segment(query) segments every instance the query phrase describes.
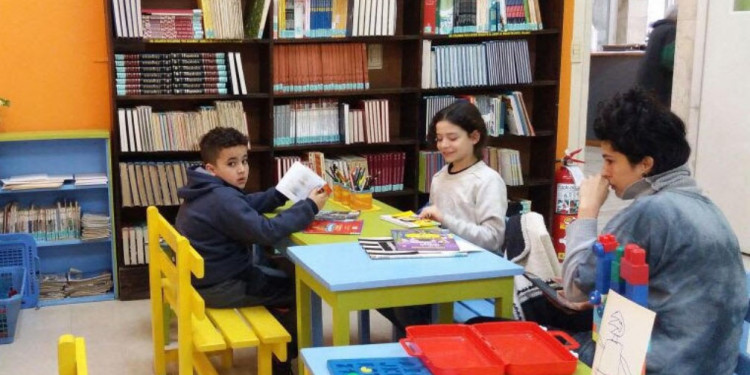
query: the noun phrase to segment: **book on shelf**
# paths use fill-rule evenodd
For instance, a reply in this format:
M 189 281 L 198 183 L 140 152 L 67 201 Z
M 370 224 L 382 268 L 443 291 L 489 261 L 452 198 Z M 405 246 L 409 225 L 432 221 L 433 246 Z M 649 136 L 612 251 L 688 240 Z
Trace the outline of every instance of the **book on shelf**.
M 301 200 L 306 199 L 313 190 L 322 188 L 327 186 L 325 181 L 312 170 L 298 162 L 295 162 L 280 179 L 276 186 L 276 190 L 280 192 L 295 203 Z
M 398 250 L 405 251 L 413 250 L 431 252 L 431 251 L 454 252 L 461 250 L 452 233 L 446 229 L 427 229 L 415 228 L 413 229 L 395 229 L 391 230 L 395 245 Z
M 8 178 L 1 179 L 2 185 L 2 190 L 14 191 L 15 190 L 25 190 L 49 188 L 61 188 L 65 181 L 70 181 L 74 179 L 74 175 L 57 175 L 35 174 L 33 175 L 26 175 L 12 176 Z
M 345 221 L 335 220 L 315 220 L 302 232 L 309 234 L 320 234 L 343 235 L 360 234 L 363 228 L 364 222 L 363 220 L 349 220 Z
M 404 227 L 409 228 L 413 228 L 434 227 L 439 226 L 440 223 L 429 219 L 421 219 L 412 211 L 407 211 L 396 214 L 388 215 L 381 215 L 380 218 L 385 221 Z

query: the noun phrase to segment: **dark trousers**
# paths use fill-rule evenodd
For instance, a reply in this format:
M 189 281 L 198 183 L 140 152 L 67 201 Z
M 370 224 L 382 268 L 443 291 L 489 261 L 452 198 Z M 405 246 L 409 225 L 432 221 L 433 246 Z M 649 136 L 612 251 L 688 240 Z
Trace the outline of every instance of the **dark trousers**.
M 298 355 L 295 292 L 294 278 L 288 277 L 282 270 L 268 266 L 251 266 L 240 277 L 228 280 L 209 287 L 195 288 L 204 299 L 207 307 L 218 308 L 234 308 L 256 306 L 266 306 L 269 311 L 290 334 L 292 339 L 287 348 L 289 359 L 294 359 Z

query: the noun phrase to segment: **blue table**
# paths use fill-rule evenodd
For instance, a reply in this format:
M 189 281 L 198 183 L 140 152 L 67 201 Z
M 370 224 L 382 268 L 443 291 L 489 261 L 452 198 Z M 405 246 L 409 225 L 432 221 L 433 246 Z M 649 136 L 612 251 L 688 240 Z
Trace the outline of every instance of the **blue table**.
M 523 273 L 523 268 L 487 251 L 474 252 L 465 257 L 371 260 L 357 243 L 300 246 L 290 247 L 287 254 L 295 264 L 296 276 L 298 341 L 300 349 L 312 346 L 312 327 L 322 327 L 319 311 L 312 312 L 311 298 L 314 292 L 332 307 L 334 345 L 349 345 L 349 312 L 377 308 L 404 306 L 424 304 L 439 304 L 438 321 L 444 323 L 452 322 L 454 301 L 483 298 L 496 298 L 495 316 L 512 317 L 513 276 Z
M 308 348 L 302 350 L 300 356 L 300 360 L 304 367 L 303 375 L 329 375 L 327 364 L 328 359 L 345 359 L 368 358 L 403 357 L 408 356 L 399 343 L 391 343 L 389 344 L 379 344 L 350 346 L 330 347 Z M 584 364 L 579 362 L 576 371 L 573 375 L 590 375 L 590 369 Z

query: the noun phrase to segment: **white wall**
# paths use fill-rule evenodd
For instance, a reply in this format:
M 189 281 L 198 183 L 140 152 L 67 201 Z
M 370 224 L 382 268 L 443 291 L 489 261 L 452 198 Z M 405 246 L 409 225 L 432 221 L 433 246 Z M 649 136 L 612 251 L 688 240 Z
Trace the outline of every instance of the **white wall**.
M 693 79 L 690 85 L 690 106 L 688 124 L 692 144 L 695 177 L 705 192 L 724 212 L 738 237 L 743 251 L 750 252 L 750 31 L 750 12 L 733 12 L 734 0 L 713 0 L 709 2 L 697 1 L 695 5 L 696 25 L 694 42 Z M 683 15 L 682 2 L 679 17 Z

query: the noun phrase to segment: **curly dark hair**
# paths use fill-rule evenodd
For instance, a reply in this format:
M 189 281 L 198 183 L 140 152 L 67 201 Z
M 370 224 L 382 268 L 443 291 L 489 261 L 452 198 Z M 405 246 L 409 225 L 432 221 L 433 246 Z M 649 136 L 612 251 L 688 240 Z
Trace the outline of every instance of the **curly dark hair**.
M 608 142 L 614 150 L 625 155 L 632 166 L 648 156 L 654 158 L 654 166 L 648 175 L 656 175 L 678 167 L 686 163 L 690 154 L 690 147 L 686 139 L 686 130 L 683 121 L 649 93 L 637 87 L 622 94 L 618 94 L 610 101 L 599 108 L 599 113 L 594 123 L 594 133 L 600 140 Z
M 204 164 L 214 164 L 218 158 L 220 153 L 224 149 L 239 146 L 247 146 L 248 142 L 248 138 L 236 129 L 225 127 L 218 127 L 211 130 L 202 137 L 200 141 L 200 150 L 201 158 Z
M 482 152 L 488 138 L 486 125 L 477 107 L 468 101 L 464 100 L 459 100 L 436 113 L 432 119 L 428 128 L 428 139 L 435 144 L 436 142 L 436 124 L 441 121 L 447 121 L 465 130 L 469 135 L 475 130 L 479 132 L 480 136 L 479 142 L 476 143 L 473 148 L 474 155 L 481 161 L 483 157 Z

